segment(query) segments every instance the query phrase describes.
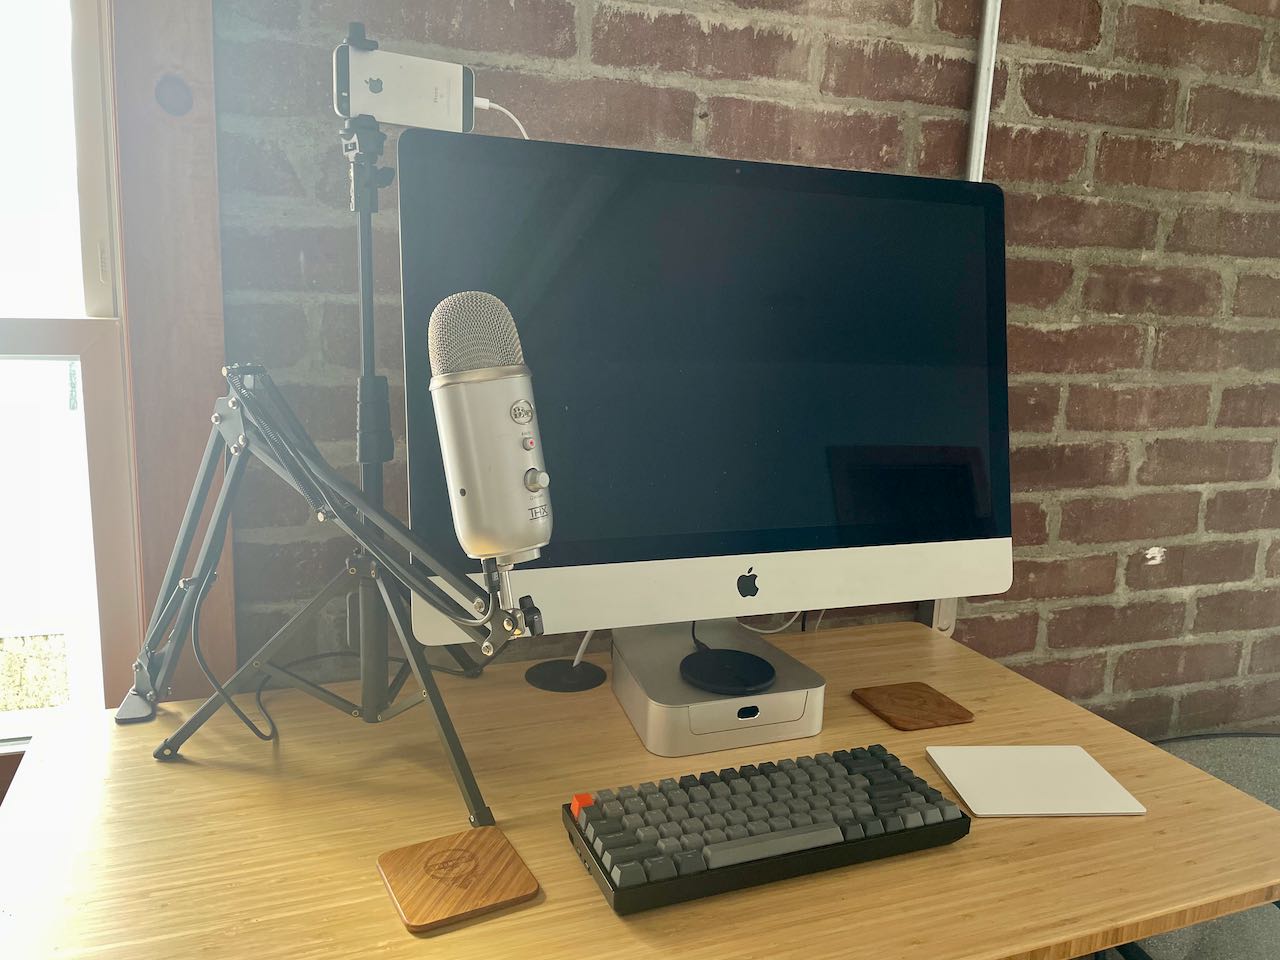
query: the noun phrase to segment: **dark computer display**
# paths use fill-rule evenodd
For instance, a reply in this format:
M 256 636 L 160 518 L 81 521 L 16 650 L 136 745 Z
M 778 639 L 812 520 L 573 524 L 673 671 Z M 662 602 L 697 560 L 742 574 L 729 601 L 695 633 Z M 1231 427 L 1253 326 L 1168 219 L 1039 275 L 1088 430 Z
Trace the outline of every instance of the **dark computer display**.
M 988 185 L 417 131 L 399 139 L 399 176 L 411 526 L 444 556 L 466 563 L 454 537 L 430 398 L 426 329 L 432 308 L 451 293 L 472 289 L 491 292 L 511 307 L 531 370 L 554 508 L 554 536 L 537 565 L 551 566 L 1004 537 L 1010 534 L 1002 197 Z

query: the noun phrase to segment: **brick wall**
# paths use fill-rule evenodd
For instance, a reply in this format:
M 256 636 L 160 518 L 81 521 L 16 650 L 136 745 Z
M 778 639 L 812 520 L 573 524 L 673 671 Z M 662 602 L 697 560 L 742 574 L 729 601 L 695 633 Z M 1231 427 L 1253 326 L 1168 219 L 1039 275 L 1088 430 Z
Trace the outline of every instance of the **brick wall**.
M 1007 188 L 1016 577 L 1007 597 L 963 605 L 960 639 L 1143 734 L 1280 723 L 1280 495 L 1276 435 L 1280 409 L 1280 7 L 1278 0 L 1005 0 L 987 175 Z M 216 3 L 216 62 L 228 353 L 270 364 L 335 463 L 349 463 L 355 355 L 353 237 L 329 96 L 329 51 L 353 17 L 393 49 L 468 62 L 477 68 L 479 92 L 513 109 L 537 138 L 946 176 L 962 169 L 978 0 L 695 0 L 654 4 L 629 0 L 231 0 Z M 274 482 L 257 475 L 235 532 L 241 643 L 246 648 L 321 582 L 345 550 Z M 381 361 L 400 391 L 394 188 L 377 220 Z M 403 464 L 390 467 L 391 501 L 403 512 Z M 511 134 L 502 116 L 482 114 L 481 132 Z M 338 644 L 337 614 L 316 645 Z

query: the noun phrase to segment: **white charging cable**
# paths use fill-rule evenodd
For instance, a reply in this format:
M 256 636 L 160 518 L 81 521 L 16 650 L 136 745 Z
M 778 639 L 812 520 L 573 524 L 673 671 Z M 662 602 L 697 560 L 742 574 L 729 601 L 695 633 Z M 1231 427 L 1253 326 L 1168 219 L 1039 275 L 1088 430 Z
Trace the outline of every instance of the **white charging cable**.
M 572 665 L 575 669 L 581 663 L 590 641 L 595 631 L 589 629 L 585 634 L 581 642 L 580 646 L 574 659 Z
M 519 131 L 522 137 L 526 140 L 530 139 L 521 121 L 512 113 L 504 107 L 486 98 L 476 96 L 473 98 L 474 108 L 482 110 L 493 110 L 501 113 L 510 119 L 515 125 Z
M 754 627 L 739 621 L 739 625 L 755 633 L 765 635 L 781 633 L 793 624 L 800 616 L 802 611 L 796 611 L 789 619 L 780 626 L 775 628 L 765 629 Z

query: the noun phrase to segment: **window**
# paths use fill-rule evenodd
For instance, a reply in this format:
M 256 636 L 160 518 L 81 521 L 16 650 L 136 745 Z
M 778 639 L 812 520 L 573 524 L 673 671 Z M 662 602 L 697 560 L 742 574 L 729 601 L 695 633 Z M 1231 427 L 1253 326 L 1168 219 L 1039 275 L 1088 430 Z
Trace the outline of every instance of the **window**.
M 0 657 L 0 743 L 30 735 L 47 715 L 103 708 L 101 637 L 108 631 L 137 632 L 137 571 L 126 397 L 116 294 L 115 237 L 109 145 L 112 124 L 101 0 L 57 0 L 25 6 L 10 25 L 21 38 L 0 60 L 0 87 L 15 94 L 6 106 L 10 144 L 0 155 L 0 182 L 7 184 L 5 228 L 0 234 L 0 446 L 7 454 L 0 463 Z

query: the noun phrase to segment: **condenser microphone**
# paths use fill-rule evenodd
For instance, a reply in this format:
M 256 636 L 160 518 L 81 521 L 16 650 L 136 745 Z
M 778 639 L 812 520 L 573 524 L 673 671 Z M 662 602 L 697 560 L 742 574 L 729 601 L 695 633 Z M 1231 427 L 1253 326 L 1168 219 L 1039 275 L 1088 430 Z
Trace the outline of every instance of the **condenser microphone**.
M 463 550 L 473 559 L 494 560 L 501 569 L 537 558 L 551 537 L 552 513 L 530 377 L 512 315 L 504 303 L 492 294 L 472 291 L 453 294 L 439 303 L 430 316 L 428 342 L 432 377 L 430 385 L 455 531 Z

